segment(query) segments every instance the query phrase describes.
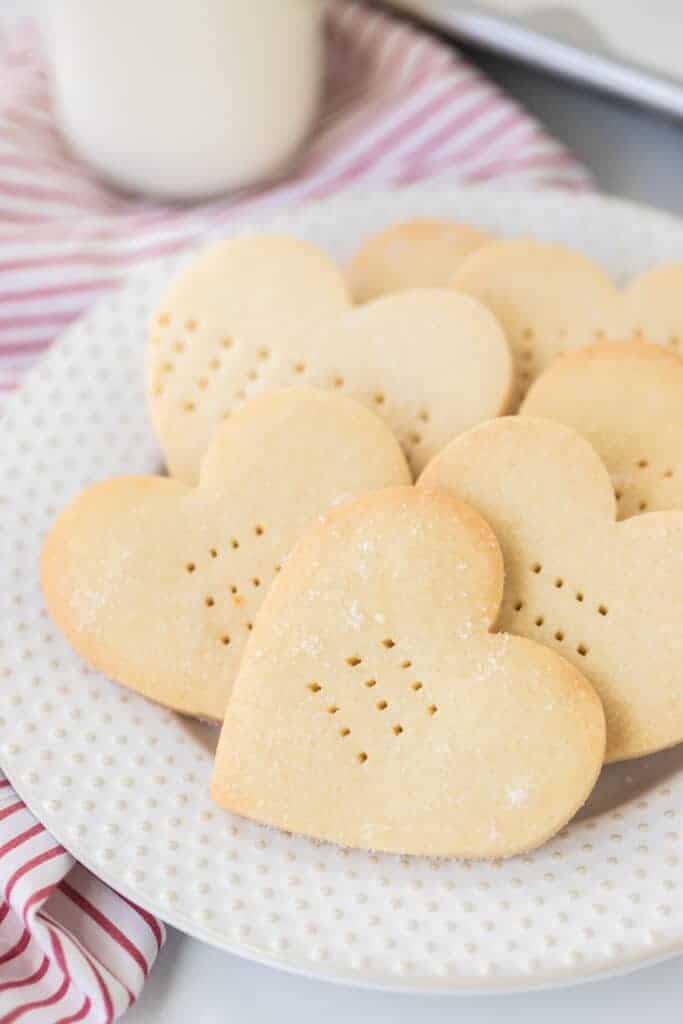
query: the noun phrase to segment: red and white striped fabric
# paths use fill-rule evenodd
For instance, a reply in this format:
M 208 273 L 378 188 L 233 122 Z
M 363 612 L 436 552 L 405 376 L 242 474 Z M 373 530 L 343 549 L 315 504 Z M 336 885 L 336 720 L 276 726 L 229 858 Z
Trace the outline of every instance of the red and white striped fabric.
M 523 110 L 499 91 L 451 49 L 405 23 L 354 2 L 331 2 L 328 15 L 328 69 L 324 107 L 317 135 L 289 176 L 264 190 L 179 208 L 123 195 L 99 183 L 66 152 L 53 124 L 44 61 L 36 27 L 28 22 L 0 42 L 0 390 L 14 389 L 23 370 L 45 349 L 62 328 L 139 263 L 185 247 L 209 228 L 229 227 L 238 219 L 260 215 L 360 184 L 386 187 L 437 177 L 442 181 L 473 182 L 499 178 L 522 185 L 549 184 L 581 189 L 589 184 L 587 172 Z
M 139 993 L 164 940 L 163 926 L 152 916 L 118 895 L 75 862 L 29 811 L 0 772 L 0 1023 L 7 1024 L 22 1020 L 28 1024 L 63 1024 L 77 1021 L 92 1024 L 113 1021 L 131 1005 Z
M 357 3 L 331 0 L 328 11 L 328 68 L 324 105 L 318 131 L 300 161 L 286 178 L 264 190 L 243 193 L 188 208 L 160 204 L 120 194 L 100 183 L 65 150 L 53 123 L 39 27 L 28 22 L 0 34 L 0 394 L 14 390 L 24 372 L 69 322 L 137 265 L 185 247 L 211 229 L 281 209 L 355 185 L 390 187 L 425 179 L 463 183 L 498 178 L 521 185 L 550 184 L 577 189 L 591 186 L 587 172 L 525 112 L 503 95 L 451 49 L 409 25 Z M 111 891 L 77 864 L 32 816 L 0 774 L 0 996 L 0 1023 L 24 1020 L 29 1024 L 111 1021 L 124 1011 L 136 997 L 163 941 L 163 929 L 154 918 Z

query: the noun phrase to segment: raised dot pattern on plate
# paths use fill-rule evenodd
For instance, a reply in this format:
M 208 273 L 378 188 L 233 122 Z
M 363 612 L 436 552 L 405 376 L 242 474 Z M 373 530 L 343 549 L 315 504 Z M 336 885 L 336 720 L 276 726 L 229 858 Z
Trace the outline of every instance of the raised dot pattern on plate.
M 46 621 L 36 571 L 41 537 L 57 511 L 86 484 L 110 474 L 156 472 L 162 464 L 145 413 L 139 346 L 146 322 L 173 262 L 143 273 L 72 329 L 7 406 L 0 457 L 3 585 L 0 592 L 0 762 L 33 808 L 78 857 L 125 893 L 181 928 L 228 949 L 325 976 L 405 988 L 464 989 L 522 988 L 616 969 L 683 948 L 683 811 L 683 754 L 678 750 L 606 770 L 588 808 L 546 847 L 510 862 L 474 863 L 368 855 L 269 830 L 217 810 L 207 793 L 216 730 L 161 709 L 103 679 L 83 665 Z M 406 191 L 368 204 L 357 198 L 309 208 L 274 227 L 308 237 L 345 259 L 361 236 L 393 220 L 428 214 L 471 220 L 499 232 L 555 237 L 589 251 L 622 277 L 683 253 L 683 229 L 668 218 L 589 198 L 429 190 Z M 552 566 L 540 570 L 554 601 L 579 602 L 589 616 L 602 616 L 601 597 Z M 378 658 L 395 658 L 417 703 L 430 708 L 429 685 L 393 636 L 396 647 L 379 647 Z M 364 752 L 372 769 L 371 750 L 354 746 L 354 734 L 342 736 L 344 708 L 318 679 L 321 691 L 302 696 L 339 709 L 324 718 L 353 757 Z M 356 675 L 371 707 L 382 701 L 381 674 L 362 662 L 340 668 Z M 400 725 L 389 707 L 373 710 L 389 729 Z M 538 631 L 566 630 L 566 623 L 551 617 Z M 195 560 L 225 557 L 197 546 Z M 548 616 L 543 609 L 521 608 L 519 615 Z M 390 742 L 402 743 L 407 736 L 393 733 Z M 562 644 L 583 642 L 566 634 Z M 257 356 L 253 367 L 269 363 Z

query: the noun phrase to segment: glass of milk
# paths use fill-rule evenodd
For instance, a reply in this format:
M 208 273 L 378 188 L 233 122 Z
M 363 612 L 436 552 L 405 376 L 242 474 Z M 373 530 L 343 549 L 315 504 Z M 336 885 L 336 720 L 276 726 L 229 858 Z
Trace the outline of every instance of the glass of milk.
M 191 199 L 213 195 L 274 177 L 285 168 L 305 140 L 315 118 L 321 88 L 323 53 L 320 0 L 58 0 L 48 5 L 53 97 L 59 125 L 70 148 L 107 180 L 123 188 L 165 198 Z

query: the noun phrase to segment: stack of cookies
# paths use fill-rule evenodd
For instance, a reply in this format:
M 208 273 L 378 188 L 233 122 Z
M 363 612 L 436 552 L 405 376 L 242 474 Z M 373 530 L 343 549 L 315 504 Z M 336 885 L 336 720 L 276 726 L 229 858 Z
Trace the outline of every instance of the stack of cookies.
M 222 723 L 211 789 L 218 805 L 261 822 L 345 845 L 396 853 L 501 858 L 534 848 L 562 829 L 589 796 L 604 762 L 639 757 L 683 741 L 683 358 L 683 264 L 657 267 L 619 291 L 601 268 L 571 249 L 527 239 L 502 240 L 468 225 L 426 220 L 396 225 L 365 242 L 343 273 L 315 245 L 292 238 L 269 236 L 231 239 L 204 250 L 170 285 L 151 320 L 145 368 L 150 417 L 170 475 L 117 478 L 93 484 L 60 514 L 45 542 L 42 572 L 48 611 L 76 651 L 106 676 L 180 713 Z

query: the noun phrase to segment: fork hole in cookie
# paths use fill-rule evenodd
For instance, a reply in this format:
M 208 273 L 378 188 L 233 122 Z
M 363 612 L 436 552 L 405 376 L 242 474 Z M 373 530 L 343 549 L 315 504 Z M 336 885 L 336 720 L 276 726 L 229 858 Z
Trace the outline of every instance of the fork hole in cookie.
M 373 400 L 376 405 L 383 405 L 385 402 L 385 396 L 382 392 L 378 392 L 373 395 Z
M 196 565 L 192 562 L 188 562 L 185 567 L 187 572 L 190 573 L 194 573 L 196 569 Z
M 535 620 L 535 624 L 537 627 L 541 627 L 544 623 L 544 619 L 542 616 L 538 616 Z
M 412 685 L 411 689 L 415 692 L 416 692 L 420 691 L 423 687 L 423 686 L 422 682 L 417 681 L 412 684 Z
M 308 690 L 314 694 L 319 692 L 322 688 L 320 684 L 316 682 L 311 682 L 313 683 L 308 684 Z
M 430 422 L 430 414 L 428 409 L 424 408 L 419 411 L 418 416 L 421 422 L 426 423 Z
M 262 346 L 257 351 L 257 355 L 260 360 L 264 361 L 269 358 L 271 353 L 268 347 Z
M 205 606 L 209 608 L 214 606 L 215 605 L 215 601 L 214 597 L 209 595 L 205 599 Z
M 222 645 L 227 646 L 230 644 L 231 640 L 230 636 L 226 634 L 221 636 L 220 640 Z
M 342 376 L 337 375 L 333 378 L 332 382 L 334 388 L 338 389 L 343 388 L 345 382 Z
M 158 316 L 157 321 L 158 325 L 163 327 L 170 325 L 170 317 L 168 313 L 164 312 Z
M 422 441 L 422 437 L 418 432 L 413 432 L 408 435 L 408 440 L 410 444 L 415 445 L 419 445 Z
M 401 663 L 400 667 L 403 669 L 407 669 L 411 667 L 412 667 L 412 663 L 413 662 L 408 659 L 404 659 Z
M 542 565 L 538 562 L 534 562 L 531 567 L 531 571 L 536 574 L 540 574 L 542 570 Z
M 261 536 L 265 533 L 264 528 L 261 524 L 257 524 L 254 528 L 254 532 L 257 536 Z
M 346 738 L 350 733 L 351 732 L 350 728 L 346 727 L 342 727 L 339 731 L 339 733 L 342 738 Z
M 523 608 L 523 601 L 519 600 L 515 602 L 514 606 L 513 606 L 515 611 L 518 612 L 522 610 Z
M 357 759 L 360 764 L 364 764 L 366 763 L 368 759 L 368 755 L 364 752 L 359 752 L 357 755 Z
M 404 731 L 402 726 L 399 724 L 395 724 L 392 728 L 392 732 L 397 736 L 401 735 Z
M 579 644 L 577 647 L 577 653 L 580 655 L 585 657 L 588 653 L 588 647 L 584 644 Z
M 232 537 L 230 541 L 231 548 L 235 550 L 239 548 L 239 542 L 236 538 Z
M 246 624 L 246 627 L 247 631 L 252 631 L 253 629 L 253 623 L 248 621 Z
M 353 655 L 346 658 L 346 663 L 351 667 L 357 667 L 362 661 L 361 657 L 357 655 Z
M 558 589 L 562 588 L 564 584 L 564 580 L 559 577 L 555 579 L 554 584 L 557 589 Z
M 641 458 L 637 463 L 638 468 L 647 468 L 649 464 L 647 459 L 643 458 Z
M 668 479 L 672 478 L 674 474 L 672 469 L 668 468 L 670 469 L 665 470 L 663 474 L 664 478 Z
M 577 591 L 575 597 L 577 602 L 582 603 L 584 600 L 584 596 L 583 592 L 579 591 Z
M 382 644 L 385 648 L 390 649 L 395 646 L 395 641 L 390 638 L 386 638 L 382 640 Z
M 257 380 L 259 376 L 257 371 L 253 368 L 247 371 L 247 378 L 252 382 Z
M 195 403 L 191 401 L 187 401 L 183 403 L 183 409 L 187 412 L 191 412 L 195 411 L 196 407 Z
M 387 709 L 388 705 L 387 701 L 383 699 L 377 702 L 376 705 L 377 710 L 382 711 Z
M 427 709 L 427 714 L 431 716 L 434 716 L 438 711 L 438 706 L 434 704 L 430 704 Z
M 642 512 L 646 511 L 648 507 L 648 503 L 645 501 L 641 501 L 638 506 L 639 511 Z
M 329 706 L 328 705 L 327 712 L 332 715 L 336 714 L 339 710 L 339 709 L 338 705 L 333 704 Z
M 554 635 L 555 638 L 558 642 L 562 642 L 564 639 L 564 632 L 561 630 L 557 630 Z
M 598 611 L 600 615 L 605 616 L 607 616 L 608 612 L 608 609 L 606 605 L 602 604 L 601 603 L 598 607 Z
M 228 336 L 224 336 L 220 342 L 221 347 L 226 350 L 231 348 L 233 344 L 233 339 Z
M 377 685 L 376 684 L 376 680 L 374 678 L 370 678 L 365 682 L 365 686 L 368 688 L 372 688 Z
M 306 365 L 302 362 L 298 362 L 294 364 L 292 368 L 294 373 L 299 374 L 303 374 L 306 369 Z
M 212 370 L 218 370 L 221 365 L 220 359 L 215 357 L 210 360 L 209 367 Z
M 214 559 L 218 557 L 218 553 L 217 549 L 213 548 L 211 548 L 209 552 L 211 558 Z
M 238 593 L 238 589 L 236 585 L 234 585 L 234 584 L 230 586 L 230 590 L 231 594 L 235 595 Z
M 680 337 L 674 334 L 669 337 L 669 344 L 673 347 L 678 347 L 680 344 Z
M 251 581 L 253 586 L 256 588 L 260 587 L 261 583 L 261 581 L 259 577 L 253 577 Z
M 174 368 L 174 363 L 167 361 L 162 364 L 162 371 L 168 373 L 173 372 Z

